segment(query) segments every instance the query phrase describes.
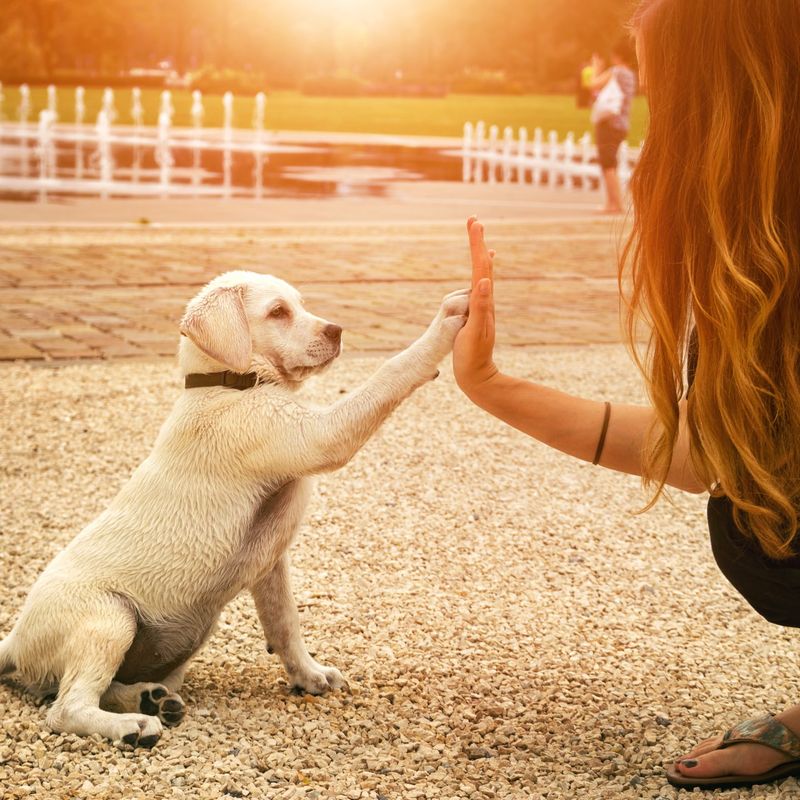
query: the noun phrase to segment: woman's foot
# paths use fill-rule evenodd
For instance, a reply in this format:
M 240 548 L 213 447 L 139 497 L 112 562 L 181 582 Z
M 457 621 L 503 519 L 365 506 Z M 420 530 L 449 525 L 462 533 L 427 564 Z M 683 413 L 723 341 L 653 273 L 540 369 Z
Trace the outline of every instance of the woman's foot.
M 742 743 L 719 749 L 723 737 L 719 735 L 703 741 L 675 763 L 675 771 L 688 778 L 712 778 L 732 775 L 751 776 L 765 773 L 779 765 L 794 760 L 790 757 L 768 746 L 754 743 Z M 800 704 L 775 717 L 776 719 L 800 737 Z

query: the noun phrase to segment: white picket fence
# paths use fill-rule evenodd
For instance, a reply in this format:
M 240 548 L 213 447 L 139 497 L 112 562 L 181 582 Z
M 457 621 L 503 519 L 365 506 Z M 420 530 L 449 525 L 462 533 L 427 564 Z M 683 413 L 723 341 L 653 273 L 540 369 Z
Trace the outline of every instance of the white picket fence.
M 557 133 L 551 130 L 546 139 L 541 128 L 536 128 L 531 139 L 525 127 L 520 128 L 516 139 L 512 127 L 505 127 L 501 138 L 497 124 L 490 126 L 487 133 L 485 123 L 481 120 L 475 125 L 468 121 L 464 126 L 462 152 L 463 182 L 517 182 L 548 186 L 552 188 L 580 188 L 590 191 L 601 188 L 601 170 L 597 160 L 597 149 L 587 132 L 578 141 L 570 131 L 563 142 L 559 142 Z M 641 148 L 632 148 L 624 141 L 618 151 L 618 173 L 623 189 L 627 184 Z
M 38 122 L 31 121 L 30 90 L 24 84 L 20 89 L 18 119 L 14 121 L 0 119 L 0 193 L 37 193 L 43 202 L 51 194 L 80 194 L 101 196 L 209 196 L 230 197 L 234 194 L 261 197 L 264 191 L 263 172 L 270 153 L 301 150 L 271 143 L 264 127 L 266 100 L 264 93 L 256 94 L 252 130 L 233 129 L 234 97 L 229 91 L 223 97 L 224 120 L 222 129 L 203 127 L 203 100 L 199 91 L 193 91 L 192 128 L 179 128 L 172 125 L 174 110 L 170 91 L 163 91 L 156 125 L 145 125 L 140 89 L 132 90 L 131 125 L 114 125 L 117 114 L 113 91 L 105 88 L 101 108 L 94 124 L 85 122 L 85 93 L 82 87 L 75 89 L 75 123 L 58 123 L 56 88 L 49 86 L 47 108 L 40 112 Z M 233 184 L 232 166 L 234 154 L 246 154 L 252 158 L 252 183 L 249 187 Z M 221 174 L 210 171 L 203 163 L 203 153 L 221 151 Z M 191 151 L 191 166 L 177 168 L 174 156 L 178 147 Z M 116 147 L 130 148 L 131 164 L 121 169 L 115 158 Z M 154 166 L 147 166 L 145 155 L 152 154 Z M 3 91 L 0 83 L 0 109 L 3 105 Z

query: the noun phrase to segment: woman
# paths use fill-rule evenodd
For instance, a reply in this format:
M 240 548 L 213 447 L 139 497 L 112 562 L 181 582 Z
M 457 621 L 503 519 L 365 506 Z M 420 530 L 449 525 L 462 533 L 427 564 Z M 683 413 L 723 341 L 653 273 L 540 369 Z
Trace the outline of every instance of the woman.
M 619 146 L 627 138 L 630 128 L 630 114 L 632 101 L 636 91 L 636 79 L 631 67 L 634 60 L 633 48 L 629 39 L 625 38 L 619 41 L 611 53 L 611 67 L 601 72 L 599 59 L 592 57 L 597 75 L 590 83 L 590 89 L 594 94 L 596 103 L 604 87 L 614 78 L 621 91 L 622 101 L 618 113 L 606 115 L 596 120 L 595 129 L 595 139 L 598 152 L 598 158 L 606 191 L 606 205 L 600 210 L 604 213 L 617 214 L 622 212 L 622 192 L 617 172 Z
M 493 361 L 492 251 L 485 250 L 482 227 L 473 219 L 468 223 L 473 265 L 473 286 L 468 323 L 455 341 L 454 370 L 459 386 L 476 404 L 524 432 L 564 452 L 615 470 L 642 475 L 655 500 L 667 485 L 693 492 L 709 491 L 708 520 L 713 551 L 720 568 L 746 599 L 769 621 L 800 628 L 800 201 L 800 0 L 665 0 L 644 0 L 634 18 L 641 79 L 650 100 L 650 127 L 631 185 L 636 218 L 620 264 L 620 285 L 627 285 L 627 335 L 633 349 L 639 320 L 650 326 L 647 358 L 636 358 L 648 385 L 652 408 L 605 404 L 574 397 L 500 373 Z M 697 745 L 666 772 L 669 782 L 682 786 L 750 785 L 800 773 L 800 704 L 777 715 L 742 723 Z

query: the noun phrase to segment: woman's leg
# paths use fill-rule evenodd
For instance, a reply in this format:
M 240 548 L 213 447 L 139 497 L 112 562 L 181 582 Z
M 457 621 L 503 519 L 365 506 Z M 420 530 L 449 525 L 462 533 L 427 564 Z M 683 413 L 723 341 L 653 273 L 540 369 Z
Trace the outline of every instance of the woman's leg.
M 621 189 L 616 167 L 603 168 L 603 176 L 606 192 L 606 205 L 603 210 L 608 213 L 622 213 L 622 196 Z
M 602 120 L 597 125 L 595 135 L 599 162 L 606 194 L 606 205 L 601 209 L 602 213 L 622 213 L 622 194 L 619 179 L 617 173 L 619 147 L 624 138 L 624 132 L 616 127 L 608 120 Z

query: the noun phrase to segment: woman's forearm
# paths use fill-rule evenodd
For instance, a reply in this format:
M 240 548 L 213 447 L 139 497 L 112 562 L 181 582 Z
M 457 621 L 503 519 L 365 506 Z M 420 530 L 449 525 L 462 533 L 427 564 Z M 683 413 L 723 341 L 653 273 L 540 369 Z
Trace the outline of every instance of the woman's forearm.
M 591 462 L 595 456 L 605 413 L 605 403 L 573 396 L 563 392 L 498 372 L 492 378 L 474 386 L 461 386 L 474 403 L 505 422 L 545 444 L 577 458 Z M 654 420 L 653 408 L 622 404 L 613 404 L 599 464 L 610 469 L 631 474 L 641 475 L 643 450 Z M 682 422 L 667 483 L 687 491 L 705 491 L 691 468 L 688 451 L 688 439 Z
M 613 68 L 608 68 L 590 82 L 589 87 L 591 90 L 596 91 L 602 89 L 609 81 L 613 72 Z

